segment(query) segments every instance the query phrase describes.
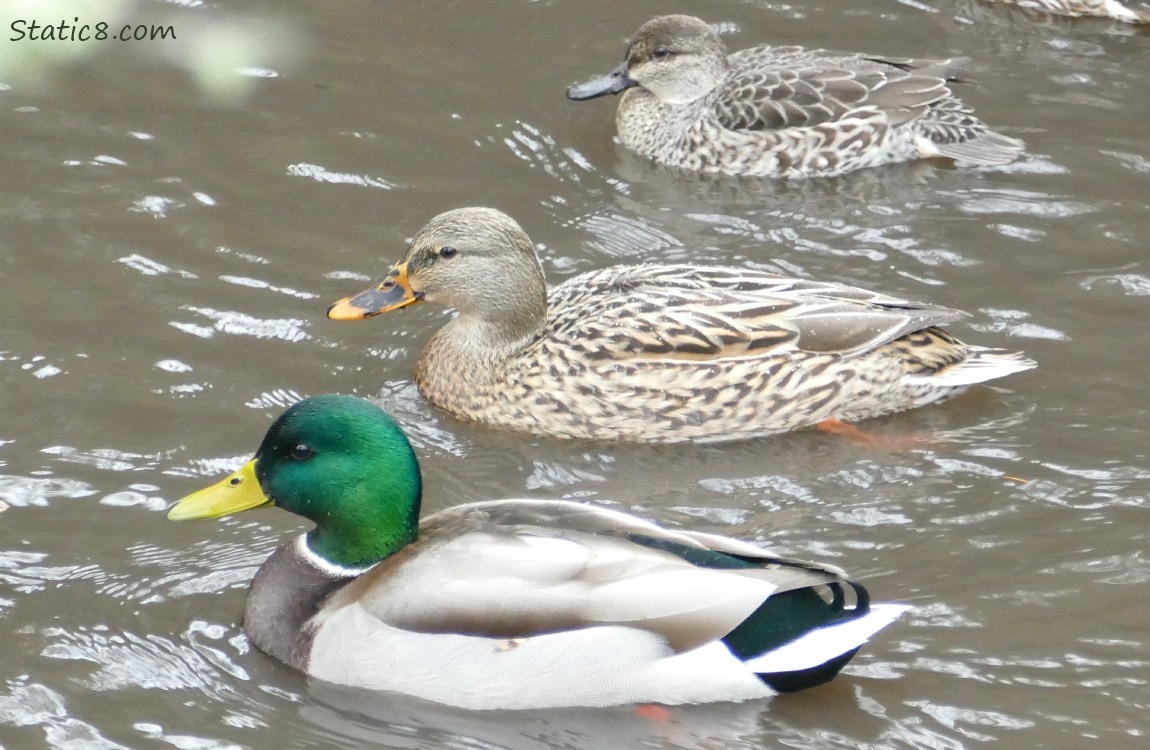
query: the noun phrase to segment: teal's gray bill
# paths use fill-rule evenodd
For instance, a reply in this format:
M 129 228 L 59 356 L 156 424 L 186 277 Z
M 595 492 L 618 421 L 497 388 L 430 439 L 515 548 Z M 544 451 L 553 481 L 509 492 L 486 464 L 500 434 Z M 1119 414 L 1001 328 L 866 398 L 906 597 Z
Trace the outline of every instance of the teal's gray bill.
M 567 93 L 569 99 L 578 101 L 590 99 L 609 94 L 617 94 L 638 84 L 627 75 L 627 64 L 626 60 L 607 75 L 570 87 Z

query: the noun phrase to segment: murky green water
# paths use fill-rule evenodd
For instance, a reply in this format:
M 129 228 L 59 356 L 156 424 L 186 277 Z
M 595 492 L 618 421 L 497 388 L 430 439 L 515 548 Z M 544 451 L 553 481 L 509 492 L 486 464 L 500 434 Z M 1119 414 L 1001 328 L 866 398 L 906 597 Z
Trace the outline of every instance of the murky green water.
M 963 172 L 933 164 L 900 166 L 805 184 L 684 179 L 635 159 L 612 144 L 614 102 L 566 103 L 565 86 L 613 67 L 628 35 L 665 3 L 590 1 L 356 2 L 336 3 L 140 3 L 138 17 L 175 13 L 174 24 L 234 23 L 248 41 L 295 32 L 296 59 L 249 69 L 250 96 L 234 105 L 206 98 L 182 68 L 115 46 L 49 72 L 39 84 L 2 81 L 3 179 L 0 183 L 0 499 L 12 506 L 0 515 L 0 747 L 81 748 L 810 748 L 1143 747 L 1148 730 L 1147 525 L 1147 226 L 1150 204 L 1150 34 L 1103 22 L 1035 24 L 1012 10 L 953 0 L 796 0 L 790 3 L 687 0 L 674 8 L 726 24 L 732 49 L 764 41 L 908 55 L 972 55 L 981 65 L 961 94 L 995 128 L 1028 141 L 1029 155 L 1009 168 Z M 831 686 L 765 703 L 677 708 L 667 724 L 614 710 L 472 714 L 393 696 L 359 696 L 308 682 L 250 648 L 235 625 L 254 567 L 298 525 L 274 509 L 207 524 L 168 524 L 166 504 L 240 463 L 281 408 L 298 396 L 340 390 L 379 396 L 412 435 L 425 468 L 427 509 L 498 496 L 570 497 L 625 508 L 663 522 L 756 539 L 785 552 L 836 562 L 867 582 L 876 598 L 914 602 L 917 611 L 881 634 Z M 1041 367 L 935 407 L 871 423 L 879 434 L 933 433 L 936 441 L 912 452 L 882 452 L 814 432 L 724 446 L 658 448 L 536 440 L 458 422 L 424 404 L 409 381 L 416 352 L 447 313 L 430 305 L 357 324 L 327 322 L 324 307 L 386 269 L 424 220 L 449 207 L 488 203 L 514 215 L 539 244 L 551 280 L 616 262 L 691 261 L 778 269 L 956 306 L 973 314 L 952 330 L 973 342 L 1026 349 Z

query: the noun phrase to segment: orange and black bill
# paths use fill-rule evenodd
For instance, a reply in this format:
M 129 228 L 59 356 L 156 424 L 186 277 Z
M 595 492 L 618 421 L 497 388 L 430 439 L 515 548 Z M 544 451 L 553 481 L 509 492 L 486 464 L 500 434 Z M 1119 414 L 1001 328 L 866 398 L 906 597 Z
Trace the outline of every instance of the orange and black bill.
M 407 264 L 402 262 L 395 265 L 387 275 L 376 285 L 358 294 L 340 300 L 328 308 L 327 315 L 332 320 L 358 320 L 385 312 L 401 308 L 421 301 L 423 297 L 422 293 L 413 290 L 408 279 Z

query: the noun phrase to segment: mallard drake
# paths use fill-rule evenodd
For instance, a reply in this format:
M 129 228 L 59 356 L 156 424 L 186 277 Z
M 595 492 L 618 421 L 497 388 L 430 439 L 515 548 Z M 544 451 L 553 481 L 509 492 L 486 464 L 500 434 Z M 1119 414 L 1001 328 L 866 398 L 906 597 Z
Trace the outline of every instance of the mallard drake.
M 949 85 L 969 64 L 969 59 L 901 59 L 783 46 L 761 46 L 729 54 L 719 34 L 701 19 L 683 15 L 658 16 L 640 27 L 626 51 L 624 62 L 606 76 L 569 88 L 568 98 L 582 100 L 624 92 L 616 113 L 617 133 L 626 147 L 661 164 L 696 171 L 762 177 L 832 176 L 866 167 L 930 157 L 944 157 L 975 165 L 1001 165 L 1015 160 L 1025 147 L 1022 141 L 996 133 L 974 116 L 972 109 L 953 96 Z
M 1146 0 L 990 0 L 996 2 L 1016 5 L 1023 8 L 1042 11 L 1054 14 L 1075 17 L 1104 17 L 1132 23 L 1150 23 L 1150 1 Z
M 661 442 L 735 440 L 813 426 L 830 418 L 850 422 L 936 402 L 977 383 L 1036 366 L 1020 353 L 963 344 L 937 326 L 964 317 L 962 312 L 849 287 L 736 268 L 677 265 L 617 266 L 576 276 L 549 291 L 533 243 L 514 220 L 493 208 L 464 208 L 441 213 L 419 231 L 405 257 L 376 286 L 332 305 L 327 314 L 333 319 L 359 319 L 427 300 L 454 307 L 460 314 L 431 337 L 416 365 L 415 381 L 432 403 L 460 417 L 559 437 Z
M 625 513 L 567 501 L 499 500 L 455 506 L 419 520 L 422 483 L 417 458 L 398 424 L 373 403 L 343 394 L 309 398 L 289 408 L 271 425 L 254 458 L 231 476 L 178 502 L 168 513 L 172 520 L 207 518 L 271 504 L 315 522 L 315 528 L 277 549 L 257 572 L 248 594 L 243 627 L 253 643 L 269 655 L 310 676 L 353 687 L 392 691 L 473 709 L 597 706 L 642 702 L 674 704 L 749 699 L 814 686 L 832 679 L 864 642 L 908 608 L 900 604 L 870 604 L 866 590 L 836 567 L 781 558 L 749 543 L 711 534 L 669 530 Z

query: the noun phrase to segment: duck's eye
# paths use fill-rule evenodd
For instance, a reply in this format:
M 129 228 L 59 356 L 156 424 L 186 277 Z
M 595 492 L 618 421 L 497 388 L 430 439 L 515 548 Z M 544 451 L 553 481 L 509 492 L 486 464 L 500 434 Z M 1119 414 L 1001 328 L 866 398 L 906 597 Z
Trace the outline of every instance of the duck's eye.
M 458 254 L 458 250 L 452 246 L 445 246 L 439 249 L 439 256 L 444 259 L 449 259 L 454 257 Z
M 293 447 L 289 454 L 292 459 L 302 461 L 311 458 L 314 453 L 313 449 L 308 444 L 298 444 Z
M 652 57 L 657 60 L 663 60 L 671 56 L 671 51 L 665 47 L 656 47 L 652 53 Z

